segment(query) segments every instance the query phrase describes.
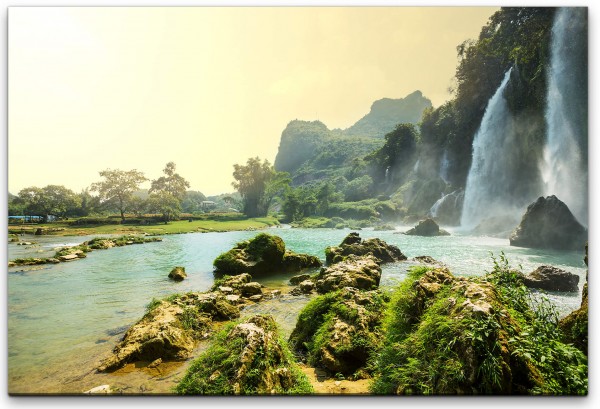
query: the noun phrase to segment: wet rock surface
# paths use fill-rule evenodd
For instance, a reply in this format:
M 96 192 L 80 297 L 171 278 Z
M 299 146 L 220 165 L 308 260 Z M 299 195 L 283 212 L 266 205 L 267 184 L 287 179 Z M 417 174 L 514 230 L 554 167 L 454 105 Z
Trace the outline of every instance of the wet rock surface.
M 555 196 L 539 197 L 534 203 L 529 205 L 519 225 L 510 236 L 510 245 L 515 246 L 535 248 L 545 248 L 567 250 L 578 250 L 584 247 L 587 241 L 588 231 L 576 219 L 566 205 Z
M 184 280 L 187 276 L 186 272 L 184 267 L 174 267 L 168 275 L 169 278 L 175 281 L 180 281 Z
M 523 281 L 526 286 L 530 288 L 540 289 L 548 291 L 569 292 L 577 292 L 578 290 L 579 276 L 553 266 L 543 265 L 532 272 L 524 276 Z
M 321 269 L 320 273 L 314 279 L 315 285 L 317 292 L 322 294 L 328 292 L 337 290 L 346 287 L 353 287 L 358 289 L 371 290 L 378 287 L 381 276 L 381 269 L 379 265 L 379 260 L 372 255 L 362 256 L 349 255 L 342 261 Z
M 394 262 L 399 261 L 406 260 L 406 257 L 397 246 L 387 244 L 386 242 L 378 238 L 367 239 L 363 240 L 357 232 L 352 232 L 345 238 L 339 246 L 327 247 L 325 251 L 327 264 L 333 264 L 344 260 L 344 258 L 350 255 L 363 256 L 370 254 L 379 259 L 380 263 Z
M 450 234 L 446 230 L 440 229 L 438 225 L 433 219 L 429 218 L 419 222 L 414 228 L 408 230 L 404 234 L 408 235 L 425 236 L 446 236 Z

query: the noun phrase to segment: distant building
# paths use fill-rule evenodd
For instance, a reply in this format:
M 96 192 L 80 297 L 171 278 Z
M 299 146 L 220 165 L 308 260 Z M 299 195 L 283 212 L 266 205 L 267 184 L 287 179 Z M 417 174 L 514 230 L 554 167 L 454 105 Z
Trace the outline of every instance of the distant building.
M 217 205 L 214 201 L 203 201 L 202 200 L 201 205 L 202 210 L 207 211 L 214 209 L 218 206 Z

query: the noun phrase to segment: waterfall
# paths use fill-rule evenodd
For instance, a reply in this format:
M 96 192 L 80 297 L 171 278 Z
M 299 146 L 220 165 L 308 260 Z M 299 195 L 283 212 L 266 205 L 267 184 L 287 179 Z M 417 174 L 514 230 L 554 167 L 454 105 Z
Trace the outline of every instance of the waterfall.
M 441 159 L 439 173 L 440 177 L 445 181 L 443 182 L 449 183 L 448 170 L 449 166 L 448 151 L 445 149 Z
M 444 201 L 447 198 L 448 194 L 446 195 L 442 194 L 441 198 L 436 201 L 432 206 L 430 209 L 429 214 L 429 216 L 433 217 L 437 217 L 437 214 L 439 207 Z
M 588 225 L 587 127 L 587 43 L 587 12 L 585 8 L 560 8 L 556 13 L 551 36 L 551 57 L 548 75 L 547 106 L 545 117 L 547 126 L 547 141 L 543 154 L 543 162 L 541 166 L 541 172 L 545 187 L 545 196 L 555 195 L 566 204 L 581 224 Z
M 433 204 L 429 211 L 429 216 L 437 219 L 438 223 L 449 225 L 455 225 L 459 222 L 461 209 L 463 204 L 464 194 L 463 190 L 460 189 L 444 195 Z
M 472 163 L 468 174 L 461 220 L 461 226 L 468 229 L 472 229 L 485 219 L 492 217 L 502 217 L 519 218 L 522 211 L 523 203 L 513 196 L 520 179 L 514 170 L 513 159 L 518 156 L 519 148 L 516 124 L 508 108 L 507 102 L 503 94 L 508 83 L 513 69 L 511 68 L 506 73 L 499 87 L 488 103 L 479 128 L 474 137 Z

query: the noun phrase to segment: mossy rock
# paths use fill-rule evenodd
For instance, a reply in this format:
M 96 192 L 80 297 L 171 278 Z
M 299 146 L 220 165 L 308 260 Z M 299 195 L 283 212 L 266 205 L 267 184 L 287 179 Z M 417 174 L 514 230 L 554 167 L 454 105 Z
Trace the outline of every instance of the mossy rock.
M 405 232 L 406 235 L 427 236 L 446 236 L 451 234 L 445 230 L 439 228 L 439 225 L 431 218 L 426 219 L 422 220 L 413 228 Z
M 587 360 L 581 352 L 558 339 L 559 330 L 548 317 L 546 304 L 535 310 L 530 308 L 528 289 L 523 285 L 521 276 L 500 262 L 485 279 L 457 277 L 444 267 L 421 266 L 411 269 L 409 276 L 396 290 L 389 305 L 384 330 L 386 334 L 383 347 L 375 359 L 378 368 L 371 389 L 375 394 L 500 394 L 504 395 L 527 394 L 587 394 Z
M 347 256 L 351 255 L 362 256 L 370 254 L 379 260 L 380 263 L 394 262 L 408 259 L 397 246 L 387 244 L 386 242 L 378 238 L 374 238 L 362 240 L 357 232 L 352 232 L 342 240 L 339 246 L 328 247 L 325 249 L 326 261 L 327 264 L 333 264 L 344 260 Z
M 382 333 L 380 329 L 388 297 L 378 290 L 365 292 L 354 288 L 347 287 L 315 298 L 303 309 L 298 318 L 297 323 L 289 339 L 290 345 L 302 355 L 306 356 L 309 364 L 327 369 L 331 375 L 341 374 L 354 379 L 360 378 L 372 371 L 366 366 L 369 360 L 381 345 Z
M 214 260 L 215 274 L 220 275 L 235 275 L 248 273 L 254 276 L 268 274 L 278 272 L 296 272 L 308 268 L 317 267 L 321 265 L 320 260 L 316 257 L 304 254 L 298 254 L 291 251 L 286 251 L 284 242 L 280 237 L 264 233 L 260 233 L 251 240 L 240 242 L 230 250 L 220 255 Z
M 362 256 L 348 255 L 344 260 L 322 269 L 315 278 L 316 291 L 321 294 L 347 287 L 353 287 L 358 289 L 369 290 L 375 289 L 379 286 L 379 282 L 381 277 L 381 269 L 379 265 L 379 260 L 370 254 L 366 256 Z
M 272 317 L 268 315 L 255 315 L 239 323 L 231 323 L 215 336 L 208 350 L 201 354 L 192 364 L 176 387 L 175 392 L 182 395 L 264 395 L 281 394 L 300 395 L 314 393 L 307 378 L 298 367 L 285 341 L 280 338 L 278 329 Z

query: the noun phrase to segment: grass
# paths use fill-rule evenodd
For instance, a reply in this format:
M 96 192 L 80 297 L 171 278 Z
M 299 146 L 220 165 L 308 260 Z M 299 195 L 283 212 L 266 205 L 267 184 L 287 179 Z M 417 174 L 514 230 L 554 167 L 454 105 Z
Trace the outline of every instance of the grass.
M 18 234 L 23 233 L 33 234 L 38 227 L 47 230 L 48 235 L 67 236 L 74 236 L 104 234 L 153 234 L 157 235 L 168 234 L 176 234 L 196 232 L 218 232 L 261 229 L 278 224 L 276 217 L 263 217 L 261 218 L 220 218 L 193 220 L 191 222 L 187 220 L 173 221 L 166 224 L 156 224 L 136 225 L 124 224 L 88 225 L 72 225 L 68 222 L 55 222 L 43 224 L 27 225 L 22 226 L 10 225 L 8 229 L 9 234 Z
M 191 364 L 186 373 L 175 388 L 176 393 L 182 395 L 230 395 L 234 394 L 249 395 L 256 395 L 271 394 L 271 390 L 265 389 L 265 382 L 279 371 L 289 371 L 291 375 L 291 384 L 284 388 L 276 385 L 274 393 L 279 394 L 301 395 L 313 393 L 312 387 L 306 376 L 301 371 L 297 365 L 285 341 L 279 337 L 271 341 L 266 345 L 262 345 L 255 351 L 251 361 L 244 374 L 240 376 L 239 372 L 241 359 L 249 359 L 241 356 L 246 344 L 245 338 L 238 336 L 232 336 L 232 331 L 239 322 L 231 322 L 213 337 L 211 344 L 208 349 L 204 352 Z M 263 330 L 271 332 L 276 336 L 278 329 L 274 321 L 270 320 L 270 325 Z
M 384 346 L 371 364 L 378 370 L 370 390 L 376 394 L 504 394 L 587 395 L 587 359 L 581 351 L 562 341 L 555 308 L 547 299 L 532 296 L 523 284 L 517 270 L 511 268 L 503 254 L 498 258 L 493 258 L 493 270 L 484 277 L 467 279 L 464 284 L 473 283 L 483 289 L 492 308 L 490 314 L 465 314 L 461 307 L 467 298 L 454 281 L 442 285 L 434 295 L 425 297 L 413 284 L 427 273 L 432 267 L 412 268 L 408 278 L 394 291 L 383 325 L 385 333 Z

